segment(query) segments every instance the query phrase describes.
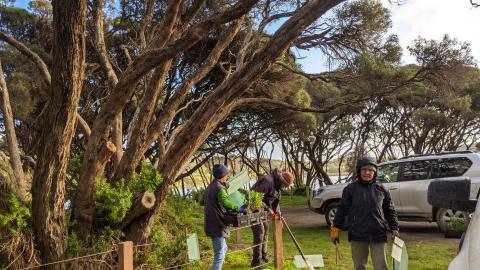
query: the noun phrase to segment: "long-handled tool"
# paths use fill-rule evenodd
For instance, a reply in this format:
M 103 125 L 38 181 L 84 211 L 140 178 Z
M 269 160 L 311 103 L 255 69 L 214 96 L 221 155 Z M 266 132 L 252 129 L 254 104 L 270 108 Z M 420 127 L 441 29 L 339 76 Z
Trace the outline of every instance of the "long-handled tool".
M 339 245 L 338 243 L 335 243 L 336 255 L 336 267 L 338 267 L 339 261 L 342 260 L 342 257 L 340 252 Z
M 298 242 L 294 236 L 290 228 L 283 217 L 283 216 L 280 215 L 280 218 L 285 227 L 286 227 L 289 234 L 293 240 L 295 245 L 297 249 L 300 253 L 307 266 L 309 269 L 310 270 L 314 270 L 314 269 L 306 258 L 305 255 L 302 250 Z

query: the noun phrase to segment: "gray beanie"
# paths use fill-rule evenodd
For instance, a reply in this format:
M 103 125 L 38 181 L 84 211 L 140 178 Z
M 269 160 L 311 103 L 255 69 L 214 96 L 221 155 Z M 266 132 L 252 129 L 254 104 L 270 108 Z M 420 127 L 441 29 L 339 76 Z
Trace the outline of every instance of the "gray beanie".
M 215 178 L 216 179 L 220 179 L 224 177 L 224 176 L 228 174 L 229 170 L 228 169 L 225 165 L 221 164 L 216 164 L 213 166 L 212 173 Z

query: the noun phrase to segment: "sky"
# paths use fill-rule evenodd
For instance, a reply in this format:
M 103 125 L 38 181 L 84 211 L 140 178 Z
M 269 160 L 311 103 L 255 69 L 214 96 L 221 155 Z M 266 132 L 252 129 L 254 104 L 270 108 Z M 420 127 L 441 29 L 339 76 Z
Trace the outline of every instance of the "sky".
M 414 63 L 414 58 L 409 55 L 406 48 L 419 36 L 429 39 L 440 40 L 444 34 L 448 34 L 449 36 L 471 44 L 472 54 L 477 61 L 480 62 L 480 8 L 472 8 L 469 0 L 403 0 L 401 5 L 391 5 L 388 0 L 380 0 L 383 4 L 391 9 L 392 21 L 393 26 L 388 33 L 393 34 L 397 34 L 404 53 L 402 60 L 404 64 Z M 317 50 L 311 50 L 309 51 L 297 51 L 297 55 L 305 58 L 298 61 L 302 66 L 303 70 L 309 73 L 318 73 L 329 69 L 322 62 L 322 54 Z

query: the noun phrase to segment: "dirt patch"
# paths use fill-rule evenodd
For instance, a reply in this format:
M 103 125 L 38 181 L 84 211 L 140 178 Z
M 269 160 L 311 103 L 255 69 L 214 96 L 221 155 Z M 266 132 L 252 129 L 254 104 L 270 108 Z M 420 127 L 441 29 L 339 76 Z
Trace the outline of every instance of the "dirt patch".
M 406 222 L 402 221 L 399 222 L 401 238 L 407 241 L 412 241 L 420 243 L 435 243 L 440 244 L 451 243 L 458 244 L 460 240 L 458 239 L 445 238 L 443 233 L 437 227 L 436 223 L 422 222 Z M 306 207 L 282 207 L 282 214 L 290 226 L 296 228 L 311 228 L 328 229 L 324 216 L 311 211 Z

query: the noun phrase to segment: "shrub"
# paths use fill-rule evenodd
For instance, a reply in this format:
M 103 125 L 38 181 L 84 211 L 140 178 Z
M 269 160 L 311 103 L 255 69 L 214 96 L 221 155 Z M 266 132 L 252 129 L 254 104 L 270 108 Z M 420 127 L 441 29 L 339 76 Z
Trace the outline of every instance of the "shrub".
M 123 220 L 131 206 L 132 202 L 133 194 L 124 179 L 120 180 L 117 184 L 113 186 L 108 183 L 105 179 L 100 179 L 97 184 L 96 195 L 96 207 L 99 218 L 100 224 L 107 223 L 119 224 Z
M 248 202 L 248 208 L 253 212 L 254 212 L 261 209 L 263 204 L 263 193 L 254 191 L 250 191 L 249 193 Z
M 6 209 L 0 213 L 0 223 L 3 227 L 7 228 L 10 233 L 14 236 L 18 236 L 21 231 L 28 226 L 28 221 L 31 216 L 31 212 L 28 206 L 24 204 L 16 194 L 12 192 L 8 192 L 3 200 L 6 207 Z
M 162 183 L 162 178 L 160 174 L 149 161 L 143 161 L 140 166 L 140 171 L 132 176 L 132 177 L 129 181 L 122 179 L 113 186 L 104 179 L 100 179 L 97 184 L 96 195 L 96 209 L 99 217 L 97 220 L 99 225 L 106 224 L 119 224 L 125 217 L 132 205 L 134 196 L 146 191 L 153 192 Z
M 162 205 L 161 213 L 152 230 L 152 235 L 149 242 L 156 244 L 136 259 L 158 267 L 167 267 L 187 262 L 187 255 L 186 238 L 189 233 L 196 232 L 203 232 L 203 208 L 195 204 L 192 200 L 177 196 L 169 196 Z
M 163 179 L 161 175 L 157 169 L 155 169 L 153 165 L 147 160 L 141 162 L 140 167 L 140 171 L 132 176 L 132 178 L 128 182 L 128 186 L 134 194 L 139 194 L 145 191 L 154 192 L 158 186 L 162 183 Z

